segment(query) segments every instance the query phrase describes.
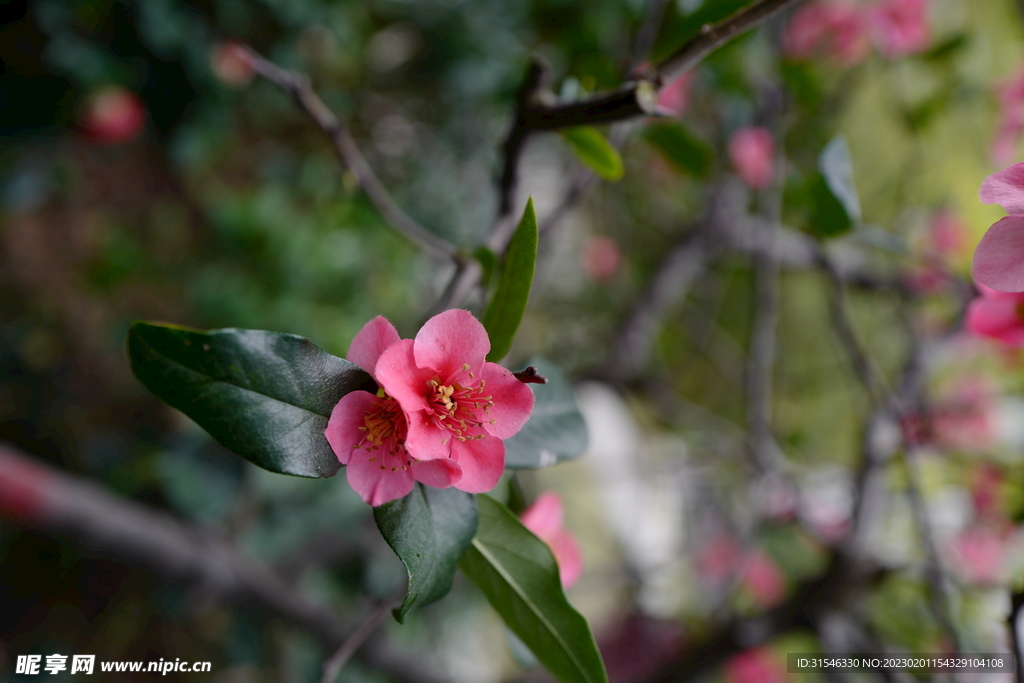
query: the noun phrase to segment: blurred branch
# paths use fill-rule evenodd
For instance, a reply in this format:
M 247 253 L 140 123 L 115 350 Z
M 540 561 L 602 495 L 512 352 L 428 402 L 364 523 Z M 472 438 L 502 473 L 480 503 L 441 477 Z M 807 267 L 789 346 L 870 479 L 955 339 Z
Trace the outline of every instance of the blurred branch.
M 555 130 L 572 126 L 605 124 L 656 113 L 657 88 L 692 68 L 716 49 L 802 0 L 759 0 L 748 5 L 717 24 L 705 24 L 696 36 L 657 64 L 652 75 L 643 80 L 627 83 L 614 91 L 599 93 L 580 101 L 533 109 L 528 114 L 526 123 L 532 130 Z
M 358 626 L 345 640 L 335 653 L 324 663 L 321 683 L 334 683 L 345 664 L 387 616 L 392 608 L 402 597 L 403 593 L 392 596 L 379 604 L 362 620 Z
M 74 478 L 38 462 L 5 445 L 0 445 L 0 513 L 39 531 L 59 534 L 87 548 L 126 563 L 140 565 L 164 577 L 192 582 L 200 589 L 216 597 L 240 603 L 251 602 L 313 633 L 331 650 L 350 640 L 358 631 L 331 611 L 309 601 L 266 566 L 254 559 L 239 554 L 236 549 L 222 540 L 189 527 L 169 515 L 132 502 L 119 499 L 94 484 Z M 366 663 L 408 683 L 439 683 L 429 673 L 386 650 L 381 644 L 372 644 L 359 653 Z
M 425 251 L 438 258 L 460 263 L 463 259 L 456 247 L 433 233 L 405 213 L 391 196 L 359 149 L 347 128 L 331 111 L 311 87 L 308 77 L 282 68 L 246 47 L 244 51 L 254 71 L 289 93 L 299 105 L 330 138 L 340 159 L 355 175 L 364 191 L 388 223 L 398 232 Z
M 1011 608 L 1008 618 L 1011 640 L 1011 646 L 1016 660 L 1015 675 L 1015 680 L 1019 683 L 1024 683 L 1024 668 L 1022 668 L 1022 662 L 1024 662 L 1024 653 L 1021 646 L 1021 634 L 1019 625 L 1019 621 L 1021 614 L 1024 609 L 1024 592 L 1014 591 L 1011 594 Z

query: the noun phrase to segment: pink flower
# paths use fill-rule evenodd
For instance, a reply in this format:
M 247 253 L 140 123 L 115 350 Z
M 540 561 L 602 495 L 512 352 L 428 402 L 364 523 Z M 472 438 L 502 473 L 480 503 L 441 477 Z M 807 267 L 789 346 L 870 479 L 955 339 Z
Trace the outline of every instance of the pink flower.
M 244 47 L 239 43 L 232 41 L 224 41 L 217 45 L 211 54 L 210 61 L 211 69 L 217 78 L 230 87 L 241 88 L 249 84 L 252 80 L 255 74 L 251 61 Z
M 776 604 L 784 597 L 786 588 L 785 580 L 776 563 L 764 552 L 760 550 L 753 550 L 747 556 L 743 568 L 742 583 L 760 607 L 767 608 Z
M 921 52 L 927 48 L 931 42 L 931 32 L 928 20 L 928 0 L 883 0 L 869 11 L 868 18 L 871 34 L 880 53 L 890 59 L 894 59 Z
M 724 678 L 726 683 L 785 683 L 788 679 L 784 667 L 777 657 L 770 649 L 762 647 L 747 650 L 731 657 L 724 666 Z
M 369 505 L 376 506 L 403 497 L 412 491 L 415 480 L 439 488 L 448 488 L 461 478 L 461 469 L 456 461 L 446 458 L 426 458 L 412 455 L 406 445 L 408 427 L 405 415 L 397 401 L 389 395 L 380 396 L 364 391 L 354 391 L 343 396 L 332 412 L 325 434 L 340 462 L 345 465 L 348 483 Z M 348 360 L 365 369 L 377 380 L 375 369 L 381 354 L 389 347 L 401 341 L 397 331 L 385 318 L 379 316 L 366 324 L 353 340 L 348 353 Z
M 730 137 L 728 144 L 728 150 L 730 161 L 744 182 L 753 189 L 762 189 L 771 184 L 774 174 L 775 143 L 771 134 L 767 129 L 760 127 L 747 127 L 736 130 Z
M 941 400 L 933 413 L 931 429 L 936 443 L 943 448 L 970 450 L 976 451 L 992 444 L 995 435 L 994 414 L 994 388 L 981 378 L 965 378 L 958 383 L 954 394 Z
M 840 0 L 805 4 L 795 11 L 782 38 L 782 51 L 788 58 L 801 61 L 822 57 L 834 60 L 844 65 L 851 66 L 863 60 L 869 54 L 870 46 L 866 33 L 867 27 L 864 11 L 851 3 Z
M 995 584 L 1000 582 L 1003 577 L 1003 566 L 1005 554 L 1005 542 L 1003 537 L 993 529 L 979 525 L 966 529 L 953 539 L 951 549 L 953 565 L 967 581 L 978 584 Z
M 1016 155 L 1019 139 L 1024 129 L 1024 67 L 1020 67 L 1017 73 L 996 85 L 996 92 L 1000 110 L 997 132 L 992 144 L 991 153 L 993 163 L 997 166 L 1005 166 L 1011 163 Z
M 686 71 L 672 81 L 663 86 L 659 91 L 657 103 L 659 112 L 668 116 L 680 116 L 686 111 L 689 101 L 689 88 L 694 76 L 694 71 Z
M 388 396 L 397 401 L 408 425 L 403 445 L 416 460 L 450 460 L 459 466 L 462 477 L 453 483 L 458 489 L 473 493 L 488 491 L 496 484 L 504 469 L 505 450 L 502 440 L 516 434 L 529 418 L 534 402 L 533 392 L 507 369 L 485 360 L 491 346 L 484 327 L 468 311 L 453 309 L 441 313 L 428 320 L 413 339 L 393 341 L 376 358 L 375 377 Z M 380 348 L 385 340 L 375 342 L 374 349 Z
M 575 538 L 562 527 L 564 517 L 562 500 L 557 493 L 549 491 L 540 495 L 519 517 L 524 526 L 546 543 L 550 548 L 558 564 L 561 582 L 564 588 L 568 588 L 575 583 L 581 574 L 583 567 L 582 556 Z
M 978 282 L 998 291 L 1015 293 L 1024 291 L 1024 214 L 1024 179 L 1024 164 L 1016 164 L 985 178 L 979 194 L 981 202 L 988 204 L 996 203 L 1003 207 L 1010 215 L 998 221 L 989 228 L 976 249 L 972 266 L 972 273 Z
M 583 269 L 593 282 L 605 282 L 609 280 L 618 272 L 622 259 L 621 249 L 613 239 L 605 236 L 591 236 L 585 243 L 580 255 L 580 261 Z
M 86 135 L 98 143 L 106 145 L 113 145 L 127 142 L 133 139 L 141 132 L 146 120 L 146 111 L 136 95 L 118 86 L 107 86 L 91 93 L 87 98 L 85 107 L 80 116 L 82 128 Z
M 1010 347 L 1024 347 L 1024 293 L 1012 293 L 997 291 L 978 283 L 981 295 L 970 302 L 966 317 L 966 326 L 969 331 L 976 335 L 995 339 Z

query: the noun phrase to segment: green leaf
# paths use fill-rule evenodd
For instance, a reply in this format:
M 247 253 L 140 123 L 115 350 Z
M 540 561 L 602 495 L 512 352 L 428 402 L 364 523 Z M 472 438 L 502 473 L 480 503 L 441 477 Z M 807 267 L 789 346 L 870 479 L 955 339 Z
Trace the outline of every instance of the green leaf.
M 341 467 L 323 434 L 331 411 L 343 395 L 360 388 L 375 388 L 369 375 L 348 361 L 329 354 L 300 336 L 259 330 L 231 329 L 204 331 L 169 325 L 135 322 L 128 335 L 128 352 L 133 372 L 144 386 L 165 402 L 189 416 L 222 445 L 259 466 L 274 472 L 309 477 L 330 477 Z
M 826 181 L 820 173 L 816 173 L 810 181 L 810 195 L 812 202 L 812 210 L 810 220 L 810 228 L 812 233 L 820 237 L 833 237 L 847 232 L 852 229 L 853 224 L 843 205 L 830 190 Z
M 569 603 L 562 589 L 557 564 L 547 545 L 524 527 L 506 507 L 489 497 L 480 494 L 477 498 L 479 507 L 479 527 L 470 547 L 460 563 L 460 568 L 481 590 L 508 626 L 529 648 L 550 673 L 563 683 L 607 683 L 607 674 L 588 623 Z
M 531 196 L 527 203 L 521 220 L 510 241 L 494 295 L 481 320 L 489 336 L 491 348 L 486 360 L 496 362 L 504 357 L 511 347 L 516 332 L 525 312 L 533 280 L 537 255 L 538 231 L 536 216 Z
M 818 159 L 818 167 L 830 191 L 842 205 L 852 222 L 859 223 L 861 219 L 861 211 L 859 199 L 854 183 L 852 161 L 848 145 L 844 137 L 838 135 L 828 143 Z
M 407 568 L 409 579 L 406 595 L 402 605 L 392 612 L 399 623 L 414 606 L 426 605 L 443 597 L 450 591 L 459 559 L 466 552 L 477 529 L 477 503 L 473 495 L 454 489 L 437 489 L 417 483 L 412 492 L 403 498 L 374 508 L 375 521 L 382 535 Z
M 578 126 L 564 130 L 562 134 L 569 143 L 571 148 L 578 158 L 599 176 L 605 180 L 614 181 L 620 180 L 624 174 L 623 162 L 618 152 L 598 130 L 589 126 Z
M 665 122 L 649 124 L 644 131 L 644 137 L 664 155 L 669 162 L 678 169 L 699 178 L 705 177 L 710 171 L 714 152 L 707 143 L 691 134 L 682 124 Z
M 553 362 L 540 358 L 534 358 L 526 364 L 536 366 L 539 373 L 548 379 L 548 384 L 529 384 L 535 395 L 535 404 L 529 420 L 517 434 L 505 440 L 506 458 L 506 468 L 538 468 L 550 466 L 579 455 L 586 449 L 588 442 L 586 424 L 577 406 L 571 385 L 560 369 Z

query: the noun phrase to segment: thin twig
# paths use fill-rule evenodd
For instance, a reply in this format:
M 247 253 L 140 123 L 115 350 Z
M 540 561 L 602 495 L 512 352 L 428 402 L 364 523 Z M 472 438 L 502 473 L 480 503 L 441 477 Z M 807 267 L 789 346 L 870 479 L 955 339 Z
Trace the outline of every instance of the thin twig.
M 553 130 L 580 125 L 605 124 L 656 113 L 657 88 L 693 67 L 715 50 L 735 38 L 803 0 L 760 0 L 743 8 L 721 22 L 705 25 L 696 36 L 659 63 L 647 79 L 627 83 L 616 90 L 600 93 L 576 102 L 538 108 L 530 112 L 527 123 L 532 130 Z
M 333 655 L 324 663 L 321 683 L 334 683 L 345 664 L 387 616 L 392 608 L 401 597 L 400 593 L 383 601 L 378 605 L 362 620 L 358 626 L 345 640 Z
M 347 128 L 333 113 L 311 87 L 308 77 L 282 68 L 248 48 L 243 51 L 254 71 L 289 93 L 299 105 L 330 138 L 340 159 L 355 175 L 364 191 L 388 223 L 398 232 L 427 252 L 440 259 L 460 262 L 463 258 L 456 247 L 433 233 L 405 213 L 389 193 L 361 152 Z
M 1024 683 L 1024 650 L 1022 650 L 1021 639 L 1022 635 L 1019 625 L 1019 620 L 1024 609 L 1024 593 L 1015 591 L 1011 593 L 1011 609 L 1007 619 L 1009 626 L 1012 650 L 1016 659 L 1015 676 L 1017 683 Z

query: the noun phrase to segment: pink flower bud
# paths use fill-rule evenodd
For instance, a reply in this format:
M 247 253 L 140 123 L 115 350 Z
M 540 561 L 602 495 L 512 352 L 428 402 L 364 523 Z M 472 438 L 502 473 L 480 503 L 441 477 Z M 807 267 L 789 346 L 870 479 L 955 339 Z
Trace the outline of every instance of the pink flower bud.
M 737 130 L 729 137 L 728 150 L 730 161 L 744 182 L 753 189 L 762 189 L 770 185 L 774 176 L 775 143 L 771 134 L 767 129 L 760 127 L 748 127 Z
M 107 86 L 90 94 L 80 116 L 81 125 L 85 134 L 97 143 L 113 145 L 130 141 L 138 135 L 144 126 L 146 115 L 144 107 L 134 94 L 118 86 Z

